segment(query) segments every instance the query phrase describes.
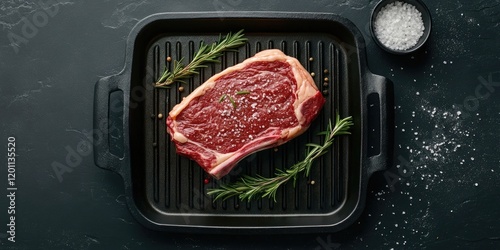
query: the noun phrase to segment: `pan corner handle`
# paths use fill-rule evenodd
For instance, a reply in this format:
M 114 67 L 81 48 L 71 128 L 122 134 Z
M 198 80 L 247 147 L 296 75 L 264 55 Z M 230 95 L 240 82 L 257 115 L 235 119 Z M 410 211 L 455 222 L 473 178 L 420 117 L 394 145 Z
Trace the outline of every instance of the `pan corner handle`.
M 93 141 L 94 159 L 96 165 L 101 168 L 113 171 L 118 173 L 118 168 L 122 165 L 124 154 L 124 128 L 126 100 L 123 88 L 123 77 L 120 75 L 113 75 L 101 78 L 95 85 L 94 95 Z
M 375 172 L 388 169 L 392 164 L 394 140 L 394 135 L 393 131 L 394 127 L 394 103 L 393 86 L 392 81 L 385 77 L 368 72 L 367 76 L 368 88 L 366 99 L 367 97 L 368 129 L 367 151 L 368 165 L 367 172 L 370 177 Z

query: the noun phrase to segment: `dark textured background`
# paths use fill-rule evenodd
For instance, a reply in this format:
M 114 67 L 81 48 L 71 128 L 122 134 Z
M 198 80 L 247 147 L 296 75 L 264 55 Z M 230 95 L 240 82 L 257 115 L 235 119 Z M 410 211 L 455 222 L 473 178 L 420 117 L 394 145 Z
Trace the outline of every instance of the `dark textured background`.
M 431 11 L 434 23 L 431 37 L 426 47 L 414 55 L 396 56 L 385 53 L 374 44 L 368 31 L 370 13 L 377 1 L 344 0 L 290 1 L 280 0 L 258 1 L 226 0 L 202 1 L 123 1 L 109 0 L 99 4 L 80 0 L 62 0 L 22 1 L 0 1 L 0 152 L 7 152 L 7 136 L 16 136 L 17 163 L 16 244 L 6 241 L 7 226 L 0 226 L 1 248 L 26 249 L 31 248 L 54 249 L 66 248 L 149 249 L 196 248 L 231 249 L 245 247 L 264 249 L 439 249 L 443 248 L 484 249 L 500 248 L 500 155 L 498 151 L 500 115 L 500 86 L 486 88 L 484 83 L 500 85 L 500 1 L 425 1 Z M 93 87 L 98 78 L 119 72 L 123 66 L 127 34 L 140 19 L 154 13 L 188 11 L 227 11 L 231 10 L 256 10 L 330 12 L 338 14 L 352 20 L 365 36 L 370 70 L 393 79 L 395 92 L 395 158 L 393 168 L 375 175 L 370 182 L 365 212 L 356 223 L 344 231 L 332 234 L 287 236 L 239 236 L 171 234 L 149 231 L 134 221 L 125 204 L 123 185 L 119 175 L 95 167 L 92 156 L 84 157 L 82 163 L 58 180 L 51 166 L 54 161 L 65 162 L 66 146 L 74 148 L 84 137 L 84 132 L 92 129 Z M 2 162 L 3 169 L 0 176 L 0 225 L 7 224 L 6 164 Z M 9 41 L 9 34 L 26 38 L 16 46 Z M 27 22 L 37 25 L 34 30 L 23 30 Z M 488 97 L 475 99 L 477 90 Z

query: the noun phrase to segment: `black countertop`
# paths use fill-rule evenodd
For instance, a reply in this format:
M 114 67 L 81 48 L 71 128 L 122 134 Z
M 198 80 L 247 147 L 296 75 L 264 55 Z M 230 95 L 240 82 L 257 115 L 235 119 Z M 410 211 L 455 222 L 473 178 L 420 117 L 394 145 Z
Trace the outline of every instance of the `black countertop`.
M 0 6 L 0 87 L 1 151 L 7 154 L 9 137 L 15 137 L 16 162 L 15 243 L 8 241 L 9 203 L 7 156 L 3 157 L 0 185 L 0 238 L 2 249 L 65 248 L 149 249 L 196 248 L 231 249 L 245 247 L 263 249 L 422 249 L 460 248 L 467 249 L 500 249 L 500 156 L 498 152 L 500 115 L 500 2 L 491 0 L 474 3 L 467 1 L 426 2 L 433 18 L 433 29 L 430 39 L 424 48 L 412 55 L 402 56 L 390 55 L 378 48 L 372 40 L 368 27 L 370 13 L 377 1 L 287 1 L 283 0 L 259 1 L 218 0 L 210 1 L 106 1 L 100 4 L 77 0 L 44 0 L 40 1 L 1 1 Z M 388 170 L 374 175 L 370 181 L 365 211 L 357 222 L 344 231 L 328 234 L 256 236 L 197 235 L 164 233 L 147 230 L 134 220 L 125 204 L 122 179 L 116 174 L 97 168 L 90 153 L 59 179 L 53 168 L 54 162 L 64 162 L 70 148 L 75 148 L 92 128 L 94 84 L 99 78 L 119 72 L 123 66 L 127 34 L 139 20 L 151 14 L 162 12 L 207 11 L 229 11 L 233 10 L 331 12 L 350 19 L 362 32 L 366 41 L 369 68 L 375 73 L 389 77 L 394 82 L 395 104 L 395 151 L 394 166 Z

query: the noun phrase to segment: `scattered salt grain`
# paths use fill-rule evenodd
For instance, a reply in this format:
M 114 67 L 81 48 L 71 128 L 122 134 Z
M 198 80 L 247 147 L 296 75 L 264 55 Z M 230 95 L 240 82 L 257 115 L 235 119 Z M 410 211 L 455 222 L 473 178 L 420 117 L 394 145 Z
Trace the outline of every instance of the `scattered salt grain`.
M 425 28 L 423 22 L 421 13 L 412 5 L 398 1 L 385 5 L 376 16 L 374 24 L 374 32 L 380 42 L 389 48 L 395 50 L 407 50 L 415 46 L 422 35 Z

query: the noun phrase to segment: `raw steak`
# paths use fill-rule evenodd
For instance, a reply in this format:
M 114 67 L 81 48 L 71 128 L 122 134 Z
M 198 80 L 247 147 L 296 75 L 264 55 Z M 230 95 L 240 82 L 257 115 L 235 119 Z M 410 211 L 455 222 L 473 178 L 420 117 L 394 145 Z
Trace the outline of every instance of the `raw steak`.
M 282 144 L 303 133 L 309 126 L 312 120 L 317 116 L 325 101 L 321 93 L 317 88 L 311 76 L 295 58 L 287 56 L 279 50 L 272 49 L 263 51 L 237 65 L 228 68 L 212 77 L 196 89 L 171 110 L 167 119 L 167 129 L 177 149 L 177 153 L 193 159 L 207 172 L 218 179 L 227 174 L 241 159 L 254 152 Z

